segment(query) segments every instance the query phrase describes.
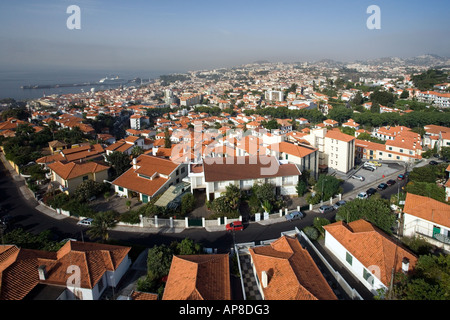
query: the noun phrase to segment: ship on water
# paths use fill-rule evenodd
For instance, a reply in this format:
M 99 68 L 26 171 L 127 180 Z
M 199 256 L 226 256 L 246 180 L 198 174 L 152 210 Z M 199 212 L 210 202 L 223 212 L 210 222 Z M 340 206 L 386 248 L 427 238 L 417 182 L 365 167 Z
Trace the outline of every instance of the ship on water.
M 127 80 L 119 78 L 119 76 L 115 76 L 117 77 L 106 77 L 100 80 L 99 83 L 99 84 L 106 85 L 110 85 L 123 84 L 127 83 Z

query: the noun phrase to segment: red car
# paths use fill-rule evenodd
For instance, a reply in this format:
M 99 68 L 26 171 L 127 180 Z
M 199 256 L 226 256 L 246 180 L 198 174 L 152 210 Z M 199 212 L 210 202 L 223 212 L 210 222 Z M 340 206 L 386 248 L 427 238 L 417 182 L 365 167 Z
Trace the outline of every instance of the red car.
M 229 231 L 240 231 L 244 230 L 244 227 L 241 221 L 236 221 L 231 223 L 230 223 L 226 225 L 226 230 Z

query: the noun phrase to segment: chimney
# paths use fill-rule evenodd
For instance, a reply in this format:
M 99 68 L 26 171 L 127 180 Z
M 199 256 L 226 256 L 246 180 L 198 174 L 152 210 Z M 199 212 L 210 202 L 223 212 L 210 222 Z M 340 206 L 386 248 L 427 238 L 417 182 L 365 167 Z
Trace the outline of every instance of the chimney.
M 38 267 L 39 279 L 40 280 L 46 280 L 46 275 L 47 277 L 46 270 L 46 266 L 44 265 L 42 265 Z
M 133 165 L 133 169 L 137 169 L 138 168 L 137 165 L 137 159 L 135 158 L 134 157 L 132 161 Z
M 403 258 L 402 265 L 402 272 L 406 274 L 407 272 L 408 274 L 409 268 L 409 259 L 407 258 Z
M 261 278 L 262 287 L 265 288 L 268 286 L 268 276 L 266 271 L 262 271 Z

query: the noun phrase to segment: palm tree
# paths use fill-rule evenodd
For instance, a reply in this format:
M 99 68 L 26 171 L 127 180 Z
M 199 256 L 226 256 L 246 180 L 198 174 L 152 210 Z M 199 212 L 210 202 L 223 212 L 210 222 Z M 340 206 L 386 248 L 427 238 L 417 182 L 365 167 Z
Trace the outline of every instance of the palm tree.
M 111 210 L 110 211 L 98 212 L 93 219 L 91 227 L 87 232 L 92 238 L 101 238 L 103 242 L 108 241 L 109 237 L 109 230 L 113 228 L 117 224 L 116 217 L 116 212 Z
M 137 158 L 139 156 L 144 153 L 144 152 L 143 148 L 139 146 L 135 146 L 135 148 L 134 146 L 131 152 L 131 156 L 132 154 L 133 158 Z

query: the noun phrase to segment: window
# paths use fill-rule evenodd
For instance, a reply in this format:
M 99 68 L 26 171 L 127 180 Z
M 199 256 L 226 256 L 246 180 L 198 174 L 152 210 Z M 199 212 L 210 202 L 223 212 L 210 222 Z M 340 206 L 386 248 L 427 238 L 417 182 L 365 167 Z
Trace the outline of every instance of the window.
M 373 274 L 368 271 L 364 268 L 363 271 L 363 276 L 366 281 L 370 284 L 373 285 L 374 283 L 374 278 Z
M 352 261 L 353 257 L 347 252 L 346 253 L 346 258 L 347 264 L 348 262 L 351 266 L 352 265 Z
M 390 148 L 388 149 L 392 151 L 392 147 L 388 147 Z
M 286 160 L 288 160 L 288 154 L 286 154 L 285 157 Z
M 83 179 L 82 177 L 83 182 L 87 180 L 88 180 L 88 176 L 83 176 Z
M 403 153 L 403 149 L 400 149 L 400 152 Z
M 392 156 L 392 154 L 388 154 L 388 157 L 391 158 Z

